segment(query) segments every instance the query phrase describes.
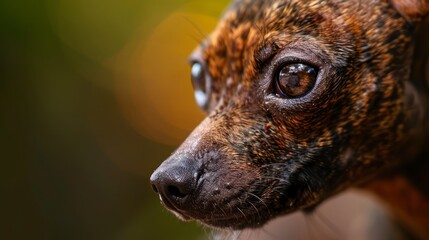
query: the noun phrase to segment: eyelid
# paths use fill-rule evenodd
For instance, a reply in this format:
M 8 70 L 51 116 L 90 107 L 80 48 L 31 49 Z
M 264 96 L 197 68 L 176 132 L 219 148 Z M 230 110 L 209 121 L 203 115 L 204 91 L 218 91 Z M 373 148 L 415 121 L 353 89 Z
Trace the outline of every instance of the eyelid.
M 203 56 L 201 47 L 197 47 L 191 54 L 188 58 L 188 62 L 189 64 L 193 64 L 194 62 L 198 62 L 202 64 L 204 67 L 205 63 Z
M 257 68 L 261 70 L 262 68 L 268 64 L 274 57 L 277 53 L 279 49 L 278 47 L 272 44 L 268 45 L 266 45 L 261 47 L 260 49 L 256 50 L 254 57 L 257 65 Z
M 278 67 L 278 65 L 280 65 L 290 63 L 303 63 L 318 69 L 322 67 L 325 63 L 319 55 L 315 53 L 308 49 L 304 49 L 293 47 L 295 48 L 287 48 L 283 49 L 276 54 L 273 58 L 271 62 Z
M 260 93 L 264 96 L 264 103 L 269 105 L 273 104 L 285 110 L 297 113 L 303 109 L 312 108 L 322 103 L 325 98 L 324 93 L 331 85 L 336 84 L 334 79 L 330 77 L 333 73 L 333 66 L 320 54 L 312 52 L 311 49 L 303 49 L 295 47 L 287 47 L 278 52 L 267 64 L 262 71 L 262 81 L 259 82 Z M 277 71 L 281 71 L 281 67 L 291 63 L 303 63 L 313 67 L 317 70 L 317 78 L 313 89 L 307 94 L 299 98 L 285 99 L 276 97 L 274 90 L 274 79 L 276 77 Z M 321 99 L 320 101 L 316 99 Z
M 323 66 L 317 61 L 313 61 L 315 60 L 307 57 L 303 57 L 292 55 L 287 55 L 285 56 L 284 56 L 274 60 L 273 66 L 277 69 L 280 69 L 288 65 L 293 64 L 305 64 L 318 70 Z

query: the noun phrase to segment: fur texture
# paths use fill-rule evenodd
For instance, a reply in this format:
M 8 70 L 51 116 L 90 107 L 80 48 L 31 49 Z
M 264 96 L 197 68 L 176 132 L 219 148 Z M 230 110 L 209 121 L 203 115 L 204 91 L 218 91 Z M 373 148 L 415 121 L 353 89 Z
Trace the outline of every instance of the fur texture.
M 388 200 L 398 211 L 400 216 L 421 236 L 429 236 L 429 215 L 428 194 L 422 190 L 427 186 L 416 186 L 407 174 L 418 166 L 427 166 L 428 156 L 424 149 L 427 144 L 426 96 L 429 92 L 423 76 L 412 73 L 415 35 L 419 20 L 427 13 L 427 2 L 417 0 L 419 7 L 399 1 L 315 0 L 239 0 L 232 3 L 214 32 L 201 45 L 191 57 L 191 62 L 200 64 L 203 70 L 205 102 L 201 105 L 208 115 L 171 157 L 164 162 L 151 178 L 165 205 L 182 219 L 194 219 L 213 227 L 237 229 L 260 226 L 276 216 L 299 210 L 310 210 L 323 200 L 347 188 L 372 183 L 368 188 Z M 305 95 L 295 98 L 282 97 L 275 91 L 279 70 L 286 64 L 302 63 L 317 69 L 317 78 L 313 88 Z M 426 215 L 417 221 L 395 201 L 401 195 L 397 190 L 418 201 L 412 210 L 424 209 Z M 428 182 L 426 176 L 419 180 Z

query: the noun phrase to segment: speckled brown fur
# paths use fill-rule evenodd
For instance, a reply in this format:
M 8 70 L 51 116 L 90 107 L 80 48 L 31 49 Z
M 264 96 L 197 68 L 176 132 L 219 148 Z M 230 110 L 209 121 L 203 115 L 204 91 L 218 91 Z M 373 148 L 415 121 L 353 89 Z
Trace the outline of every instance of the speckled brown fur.
M 204 108 L 208 115 L 184 143 L 157 171 L 151 179 L 156 179 L 171 166 L 185 158 L 198 169 L 196 188 L 189 192 L 186 203 L 176 202 L 165 204 L 181 218 L 198 220 L 210 226 L 235 229 L 260 226 L 276 216 L 298 210 L 311 209 L 325 199 L 349 187 L 365 186 L 386 199 L 397 211 L 400 217 L 419 237 L 429 237 L 429 186 L 416 186 L 417 181 L 429 181 L 424 172 L 418 180 L 409 178 L 410 172 L 415 173 L 416 166 L 425 166 L 428 172 L 428 153 L 422 150 L 427 144 L 427 130 L 426 97 L 429 92 L 423 76 L 412 72 L 414 44 L 419 23 L 427 11 L 427 1 L 411 1 L 408 5 L 399 1 L 317 0 L 242 0 L 234 1 L 211 36 L 203 42 L 191 58 L 191 62 L 201 62 L 211 82 L 208 101 Z M 317 81 L 313 89 L 303 97 L 291 99 L 282 98 L 274 93 L 273 81 L 278 70 L 286 62 L 305 62 L 319 69 Z M 404 207 L 400 194 L 415 200 L 415 205 Z M 413 212 L 420 210 L 426 213 L 413 217 Z M 413 2 L 419 2 L 419 7 L 414 7 Z M 427 53 L 421 61 L 427 62 Z

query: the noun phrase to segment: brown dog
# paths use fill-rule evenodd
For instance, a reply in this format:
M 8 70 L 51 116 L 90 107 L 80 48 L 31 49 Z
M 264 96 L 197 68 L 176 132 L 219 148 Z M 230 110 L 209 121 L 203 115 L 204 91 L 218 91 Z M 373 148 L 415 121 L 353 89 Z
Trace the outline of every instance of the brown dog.
M 240 0 L 233 2 L 215 31 L 192 56 L 192 80 L 198 105 L 209 115 L 193 132 L 177 151 L 159 167 L 151 177 L 151 181 L 165 206 L 180 218 L 186 220 L 193 219 L 214 227 L 236 229 L 260 226 L 277 216 L 299 210 L 310 210 L 327 198 L 351 186 L 363 186 L 377 193 L 391 205 L 400 220 L 419 237 L 429 238 L 429 165 L 427 146 L 428 133 L 426 96 L 429 92 L 424 77 L 428 51 L 413 55 L 416 31 L 429 32 L 428 28 L 419 25 L 429 8 L 429 2 L 425 0 L 379 0 L 375 1 L 345 0 Z M 419 49 L 426 49 L 424 45 L 419 45 Z

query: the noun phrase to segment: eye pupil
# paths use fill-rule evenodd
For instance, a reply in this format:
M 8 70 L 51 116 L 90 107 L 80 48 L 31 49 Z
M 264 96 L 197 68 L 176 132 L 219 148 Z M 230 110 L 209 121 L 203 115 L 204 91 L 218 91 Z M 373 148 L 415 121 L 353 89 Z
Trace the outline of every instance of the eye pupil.
M 280 71 L 276 80 L 275 89 L 276 94 L 281 97 L 288 98 L 296 98 L 301 97 L 308 93 L 314 86 L 317 78 L 317 70 L 314 68 L 305 64 L 299 63 L 285 65 Z

